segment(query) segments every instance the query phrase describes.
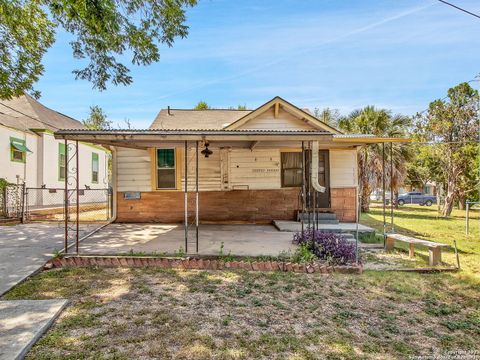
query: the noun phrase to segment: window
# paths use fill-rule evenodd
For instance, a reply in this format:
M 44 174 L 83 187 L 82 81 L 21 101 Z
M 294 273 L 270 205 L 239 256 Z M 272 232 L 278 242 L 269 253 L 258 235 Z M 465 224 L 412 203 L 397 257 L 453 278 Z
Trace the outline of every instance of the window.
M 27 152 L 31 152 L 25 145 L 25 140 L 20 139 L 11 137 L 10 140 L 11 157 L 11 161 L 25 163 L 26 161 L 26 154 Z
M 157 189 L 176 189 L 176 172 L 175 153 L 175 149 L 157 149 L 156 151 L 157 169 L 156 167 L 157 175 Z
M 92 183 L 98 183 L 99 171 L 99 155 L 96 153 L 92 153 Z
M 66 172 L 66 163 L 65 148 L 65 144 L 63 143 L 59 143 L 58 158 L 58 166 L 59 180 L 61 181 L 65 180 Z
M 282 187 L 296 187 L 301 186 L 302 182 L 302 152 L 281 152 L 281 181 Z

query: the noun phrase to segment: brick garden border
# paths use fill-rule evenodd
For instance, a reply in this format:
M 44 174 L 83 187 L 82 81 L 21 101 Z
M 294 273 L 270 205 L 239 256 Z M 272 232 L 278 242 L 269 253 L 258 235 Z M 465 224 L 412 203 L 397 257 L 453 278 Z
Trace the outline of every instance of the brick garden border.
M 80 256 L 68 255 L 51 259 L 47 268 L 52 267 L 88 267 L 92 266 L 103 267 L 152 267 L 166 269 L 183 269 L 210 270 L 241 269 L 251 271 L 274 271 L 304 273 L 320 273 L 325 274 L 334 273 L 362 274 L 363 270 L 363 265 L 345 265 L 335 266 L 322 263 L 315 263 L 305 264 L 277 261 L 227 261 L 217 258 L 188 257 L 184 258 L 136 256 Z

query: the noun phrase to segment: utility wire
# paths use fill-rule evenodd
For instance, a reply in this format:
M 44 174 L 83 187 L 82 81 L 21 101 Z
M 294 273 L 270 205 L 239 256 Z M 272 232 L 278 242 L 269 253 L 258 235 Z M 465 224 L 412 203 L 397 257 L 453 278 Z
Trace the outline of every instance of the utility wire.
M 4 106 L 14 111 L 27 117 L 36 121 L 52 127 L 58 130 L 60 129 L 59 127 L 51 124 L 47 122 L 33 117 L 18 110 L 5 104 L 0 102 L 0 105 Z M 9 114 L 4 114 L 7 115 Z
M 480 19 L 480 15 L 474 13 L 460 7 L 446 1 L 442 0 L 437 0 L 440 2 L 457 9 L 470 15 Z

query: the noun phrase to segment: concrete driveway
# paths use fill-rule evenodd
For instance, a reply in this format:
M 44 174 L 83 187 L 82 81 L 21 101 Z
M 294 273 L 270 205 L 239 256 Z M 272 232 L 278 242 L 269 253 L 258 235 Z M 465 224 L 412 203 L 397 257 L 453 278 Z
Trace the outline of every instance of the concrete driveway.
M 47 260 L 53 255 L 54 251 L 63 249 L 64 230 L 63 223 L 54 224 L 34 223 L 29 224 L 21 224 L 13 226 L 0 226 L 0 297 L 11 288 L 42 267 Z M 85 227 L 81 233 L 85 233 Z

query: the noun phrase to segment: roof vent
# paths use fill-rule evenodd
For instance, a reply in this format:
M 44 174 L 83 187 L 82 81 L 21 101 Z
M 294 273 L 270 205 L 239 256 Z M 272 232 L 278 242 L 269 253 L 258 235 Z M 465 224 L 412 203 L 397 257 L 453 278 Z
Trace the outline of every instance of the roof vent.
M 169 107 L 168 105 L 167 110 L 168 115 L 171 115 L 170 106 Z

